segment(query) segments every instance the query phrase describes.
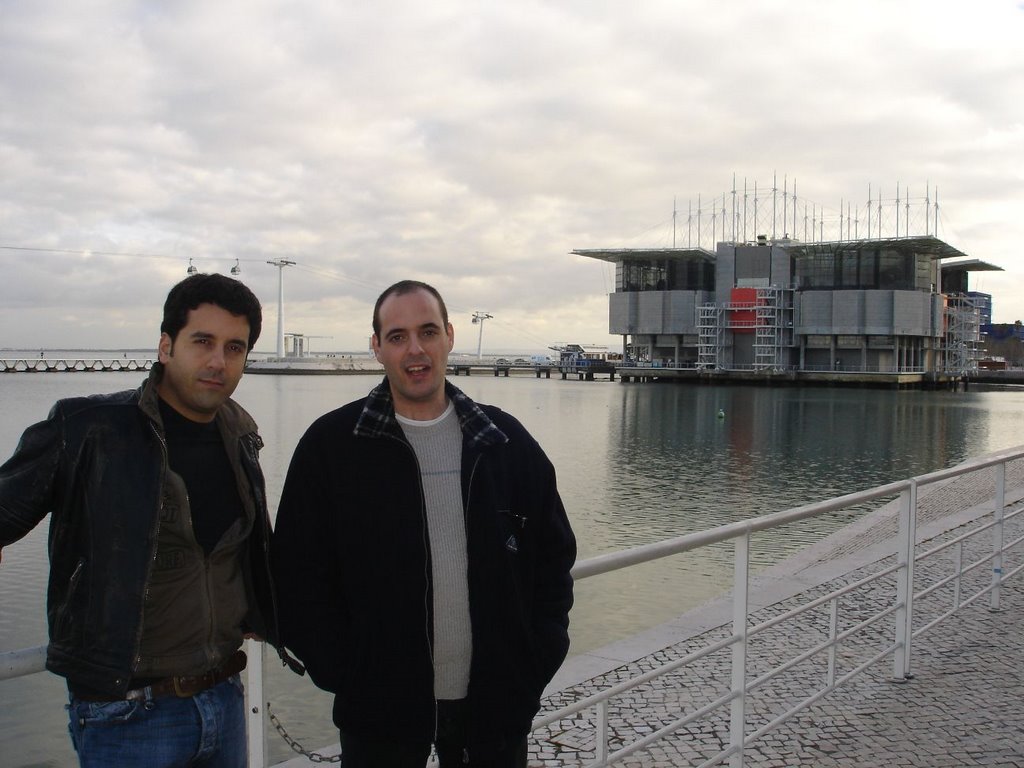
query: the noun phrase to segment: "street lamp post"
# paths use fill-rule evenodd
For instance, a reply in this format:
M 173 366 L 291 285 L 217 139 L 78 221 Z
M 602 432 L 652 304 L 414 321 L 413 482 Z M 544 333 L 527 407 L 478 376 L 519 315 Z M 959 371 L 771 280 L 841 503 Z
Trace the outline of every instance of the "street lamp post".
M 480 325 L 478 336 L 478 353 L 477 351 L 478 362 L 482 360 L 481 349 L 482 351 L 482 340 L 483 324 L 485 320 L 493 318 L 493 315 L 485 312 L 477 311 L 473 313 L 472 323 Z
M 279 272 L 278 309 L 277 342 L 277 359 L 284 359 L 284 312 L 283 303 L 284 299 L 283 276 L 284 267 L 294 265 L 296 262 L 286 259 L 269 260 L 267 263 L 278 268 Z

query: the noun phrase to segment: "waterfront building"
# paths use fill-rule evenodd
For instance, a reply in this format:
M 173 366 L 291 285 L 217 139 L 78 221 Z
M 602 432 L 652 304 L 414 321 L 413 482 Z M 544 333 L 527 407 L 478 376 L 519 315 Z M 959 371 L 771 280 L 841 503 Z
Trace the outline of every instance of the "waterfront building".
M 714 250 L 702 247 L 635 249 L 575 249 L 574 254 L 615 264 L 615 292 L 609 295 L 609 333 L 622 335 L 625 366 L 667 368 L 698 373 L 795 376 L 867 374 L 897 376 L 902 384 L 960 378 L 977 368 L 982 310 L 991 306 L 968 290 L 968 273 L 1001 269 L 967 256 L 933 234 L 804 242 L 785 236 L 777 238 L 760 235 L 753 241 L 717 241 Z
M 980 317 L 980 321 L 983 332 L 985 327 L 992 325 L 992 298 L 991 294 L 978 291 L 968 291 L 967 294 L 972 300 L 979 311 Z

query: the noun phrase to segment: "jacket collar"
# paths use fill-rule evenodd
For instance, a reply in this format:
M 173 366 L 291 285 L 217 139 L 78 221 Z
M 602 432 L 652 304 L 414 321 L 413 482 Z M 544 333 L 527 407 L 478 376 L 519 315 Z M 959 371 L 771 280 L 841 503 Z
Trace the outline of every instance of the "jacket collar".
M 216 417 L 221 434 L 228 438 L 235 438 L 248 434 L 256 434 L 258 430 L 257 425 L 249 414 L 232 399 L 228 399 L 218 410 Z M 163 425 L 159 410 L 157 386 L 163 375 L 163 364 L 156 362 L 140 388 L 138 405 L 145 415 L 163 431 Z
M 455 407 L 461 430 L 468 445 L 474 448 L 480 448 L 507 443 L 508 438 L 472 399 L 446 380 L 445 385 L 445 394 Z M 393 400 L 388 380 L 385 376 L 383 381 L 369 393 L 353 431 L 355 435 L 365 437 L 376 437 L 393 436 L 404 440 L 404 435 L 395 415 Z

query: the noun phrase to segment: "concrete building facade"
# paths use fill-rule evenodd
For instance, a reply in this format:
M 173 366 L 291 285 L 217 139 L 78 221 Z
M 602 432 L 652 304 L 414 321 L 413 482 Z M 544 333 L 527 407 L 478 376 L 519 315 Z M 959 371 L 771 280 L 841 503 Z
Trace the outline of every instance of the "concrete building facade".
M 921 376 L 962 375 L 974 367 L 978 356 L 980 312 L 966 289 L 968 271 L 999 269 L 977 261 L 942 262 L 965 255 L 935 236 L 921 236 L 805 243 L 787 238 L 772 240 L 762 236 L 756 243 L 719 242 L 714 252 L 701 248 L 626 249 L 577 249 L 572 253 L 615 264 L 615 292 L 609 295 L 609 332 L 621 335 L 627 366 L 727 372 L 912 374 Z

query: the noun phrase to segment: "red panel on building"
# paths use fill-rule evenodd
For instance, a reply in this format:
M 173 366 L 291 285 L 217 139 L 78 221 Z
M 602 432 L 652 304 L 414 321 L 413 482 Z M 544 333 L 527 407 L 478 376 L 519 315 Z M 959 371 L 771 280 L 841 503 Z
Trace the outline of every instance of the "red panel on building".
M 729 326 L 736 333 L 753 333 L 755 329 L 756 317 L 755 307 L 757 298 L 757 288 L 743 288 L 733 287 L 731 291 L 730 302 L 732 306 L 740 308 L 730 310 Z

